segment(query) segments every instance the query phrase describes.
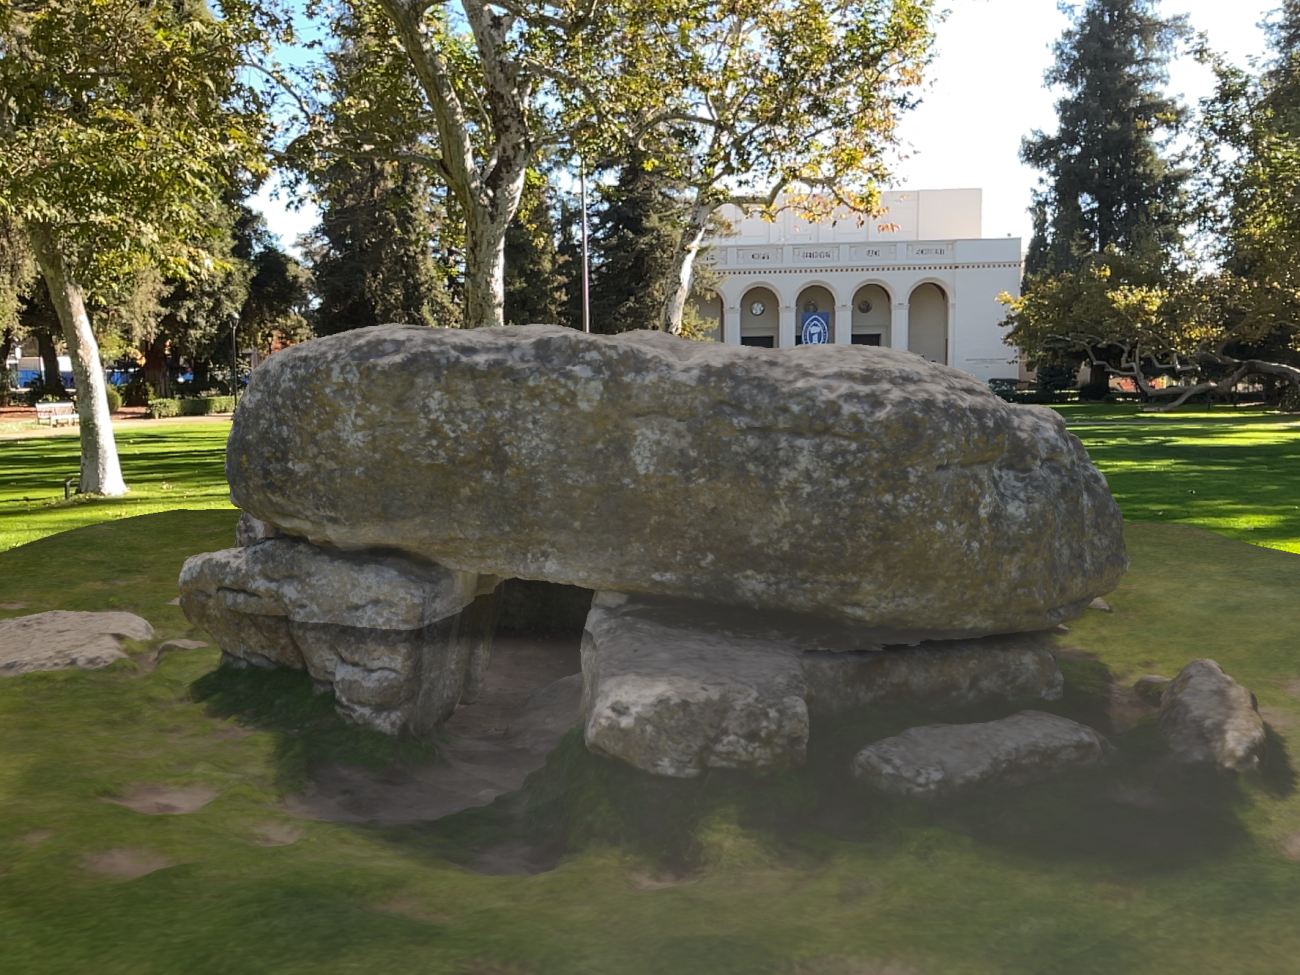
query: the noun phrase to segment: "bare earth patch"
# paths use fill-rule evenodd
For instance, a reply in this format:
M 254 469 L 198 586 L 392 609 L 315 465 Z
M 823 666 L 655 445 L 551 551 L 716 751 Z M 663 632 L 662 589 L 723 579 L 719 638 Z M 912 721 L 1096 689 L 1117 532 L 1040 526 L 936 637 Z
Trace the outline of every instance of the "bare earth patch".
M 240 727 L 236 725 L 226 725 L 216 729 L 212 734 L 213 740 L 222 741 L 237 740 L 252 736 L 254 732 Z
M 27 608 L 30 604 L 23 602 L 11 602 L 9 603 L 0 603 L 0 610 L 19 610 Z
M 1289 682 L 1282 688 L 1289 696 L 1300 697 L 1300 678 Z
M 662 874 L 651 875 L 643 873 L 635 873 L 630 876 L 630 885 L 636 890 L 655 890 L 682 886 L 694 883 L 694 879 L 689 877 L 681 877 L 670 871 Z
M 37 829 L 24 834 L 22 838 L 28 844 L 35 845 L 45 841 L 55 835 L 55 831 L 50 829 Z
M 417 920 L 431 923 L 448 924 L 454 919 L 446 915 L 426 910 L 421 902 L 415 898 L 410 896 L 397 898 L 374 908 L 383 913 L 397 914 Z
M 256 828 L 256 832 L 260 834 L 260 838 L 253 840 L 259 845 L 267 847 L 279 847 L 291 845 L 306 835 L 306 829 L 292 824 L 268 823 Z
M 1145 699 L 1132 689 L 1110 683 L 1107 687 L 1107 696 L 1106 713 L 1112 720 L 1121 724 L 1126 728 L 1132 728 L 1140 718 L 1159 712 L 1159 702 L 1153 703 Z
M 1281 844 L 1281 849 L 1284 856 L 1288 859 L 1300 862 L 1300 832 L 1296 832 L 1287 837 Z
M 110 876 L 116 879 L 131 880 L 174 865 L 174 862 L 163 856 L 134 848 L 120 848 L 86 856 L 83 861 L 83 867 L 88 870 Z
M 218 791 L 205 786 L 170 787 L 158 785 L 142 785 L 133 789 L 125 796 L 108 798 L 104 801 L 124 806 L 137 812 L 149 815 L 174 815 L 192 813 L 206 805 L 219 795 Z

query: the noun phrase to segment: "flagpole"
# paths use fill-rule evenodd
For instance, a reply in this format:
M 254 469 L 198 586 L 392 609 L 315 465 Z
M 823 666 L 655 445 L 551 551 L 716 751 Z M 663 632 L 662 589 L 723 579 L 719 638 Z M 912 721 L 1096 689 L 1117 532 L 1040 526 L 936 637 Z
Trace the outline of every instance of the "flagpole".
M 588 218 L 588 202 L 585 169 L 585 162 L 580 155 L 580 176 L 582 219 L 581 224 L 582 278 L 582 313 L 583 331 L 590 333 L 589 284 Z

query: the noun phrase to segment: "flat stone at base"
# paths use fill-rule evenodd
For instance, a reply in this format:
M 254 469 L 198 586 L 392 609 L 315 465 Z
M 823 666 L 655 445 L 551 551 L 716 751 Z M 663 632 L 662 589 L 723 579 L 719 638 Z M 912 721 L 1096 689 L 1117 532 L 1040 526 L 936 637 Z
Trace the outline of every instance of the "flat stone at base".
M 585 740 L 591 750 L 618 758 L 656 775 L 693 778 L 709 768 L 776 769 L 802 763 L 806 754 L 809 714 L 835 714 L 870 704 L 892 702 L 939 707 L 1015 698 L 1060 699 L 1064 681 L 1046 643 L 1032 633 L 954 641 L 928 642 L 907 649 L 839 652 L 808 647 L 809 632 L 820 642 L 851 646 L 864 644 L 862 632 L 831 633 L 822 621 L 810 620 L 808 632 L 797 632 L 798 618 L 787 615 L 775 619 L 787 629 L 774 629 L 773 618 L 754 617 L 749 624 L 699 603 L 598 592 L 587 620 L 583 641 Z
M 913 648 L 872 652 L 838 653 L 823 651 L 801 653 L 799 660 L 810 687 L 809 705 L 813 713 L 841 713 L 867 704 L 906 703 L 935 708 L 958 706 L 997 699 L 1034 698 L 1047 701 L 1059 700 L 1063 693 L 1064 679 L 1046 642 L 1035 633 L 1019 633 L 964 640 L 926 641 Z
M 0 676 L 10 676 L 28 672 L 57 670 L 73 667 L 84 669 L 99 669 L 127 656 L 116 638 L 121 637 L 142 641 L 154 638 L 153 627 L 141 617 L 125 612 L 92 612 L 52 611 L 0 621 Z
M 683 778 L 696 777 L 708 768 L 773 769 L 803 763 L 808 735 L 807 686 L 796 657 L 753 638 L 676 626 L 630 614 L 638 605 L 617 594 L 599 593 L 594 599 L 583 636 L 582 657 L 586 719 L 585 740 L 590 750 L 622 759 L 652 774 Z
M 1224 770 L 1240 772 L 1258 769 L 1266 756 L 1266 730 L 1253 695 L 1232 678 L 1213 660 L 1198 659 L 1190 662 L 1165 688 L 1157 721 L 1158 730 L 1168 741 L 1176 757 L 1186 764 L 1209 764 Z
M 1028 710 L 994 722 L 959 725 L 930 725 L 910 729 L 899 735 L 876 742 L 861 750 L 852 761 L 853 775 L 891 793 L 916 798 L 944 798 L 983 786 L 1026 784 L 1067 768 L 1086 768 L 1105 763 L 1114 750 L 1105 737 L 1087 726 L 1044 712 Z

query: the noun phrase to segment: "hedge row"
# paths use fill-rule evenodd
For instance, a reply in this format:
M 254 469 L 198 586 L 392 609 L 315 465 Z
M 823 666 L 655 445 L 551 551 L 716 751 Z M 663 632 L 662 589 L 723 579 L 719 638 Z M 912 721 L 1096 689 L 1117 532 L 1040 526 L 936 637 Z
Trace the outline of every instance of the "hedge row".
M 148 411 L 151 418 L 178 416 L 193 416 L 232 412 L 235 407 L 235 399 L 232 395 L 186 399 L 164 398 L 151 399 L 148 405 Z

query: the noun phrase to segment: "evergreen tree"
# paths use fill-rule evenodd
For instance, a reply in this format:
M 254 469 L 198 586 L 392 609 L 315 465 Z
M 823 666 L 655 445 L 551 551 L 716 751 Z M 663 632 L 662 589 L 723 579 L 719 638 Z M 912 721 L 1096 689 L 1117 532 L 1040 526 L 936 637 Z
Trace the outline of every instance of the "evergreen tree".
M 1189 33 L 1184 17 L 1162 18 L 1157 15 L 1158 0 L 1089 0 L 1073 12 L 1073 24 L 1055 44 L 1055 63 L 1044 76 L 1049 85 L 1065 87 L 1067 94 L 1057 102 L 1058 133 L 1049 135 L 1036 131 L 1022 143 L 1021 159 L 1044 174 L 1034 201 L 1035 229 L 1026 265 L 1026 273 L 1076 271 L 1089 256 L 1111 248 L 1129 255 L 1178 257 L 1187 218 L 1186 187 L 1190 172 L 1169 155 L 1169 141 L 1185 119 L 1186 109 L 1162 91 L 1176 43 Z
M 593 332 L 611 334 L 637 329 L 656 328 L 673 271 L 675 253 L 681 233 L 681 203 L 672 195 L 673 186 L 656 170 L 646 170 L 638 159 L 625 163 L 615 184 L 597 191 L 602 205 L 592 221 L 591 244 L 591 319 Z
M 505 241 L 504 288 L 504 316 L 507 326 L 536 323 L 567 324 L 565 309 L 570 263 L 558 250 L 556 221 L 548 187 L 543 174 L 530 172 L 518 213 L 507 230 Z
M 454 256 L 444 247 L 444 262 L 436 261 L 434 247 L 442 236 L 441 209 L 421 168 L 408 164 L 367 159 L 339 160 L 330 166 L 317 190 L 322 202 L 321 221 L 307 247 L 319 303 L 313 315 L 315 331 L 321 335 L 390 322 L 445 327 L 459 324 L 459 314 L 448 288 L 447 264 Z

